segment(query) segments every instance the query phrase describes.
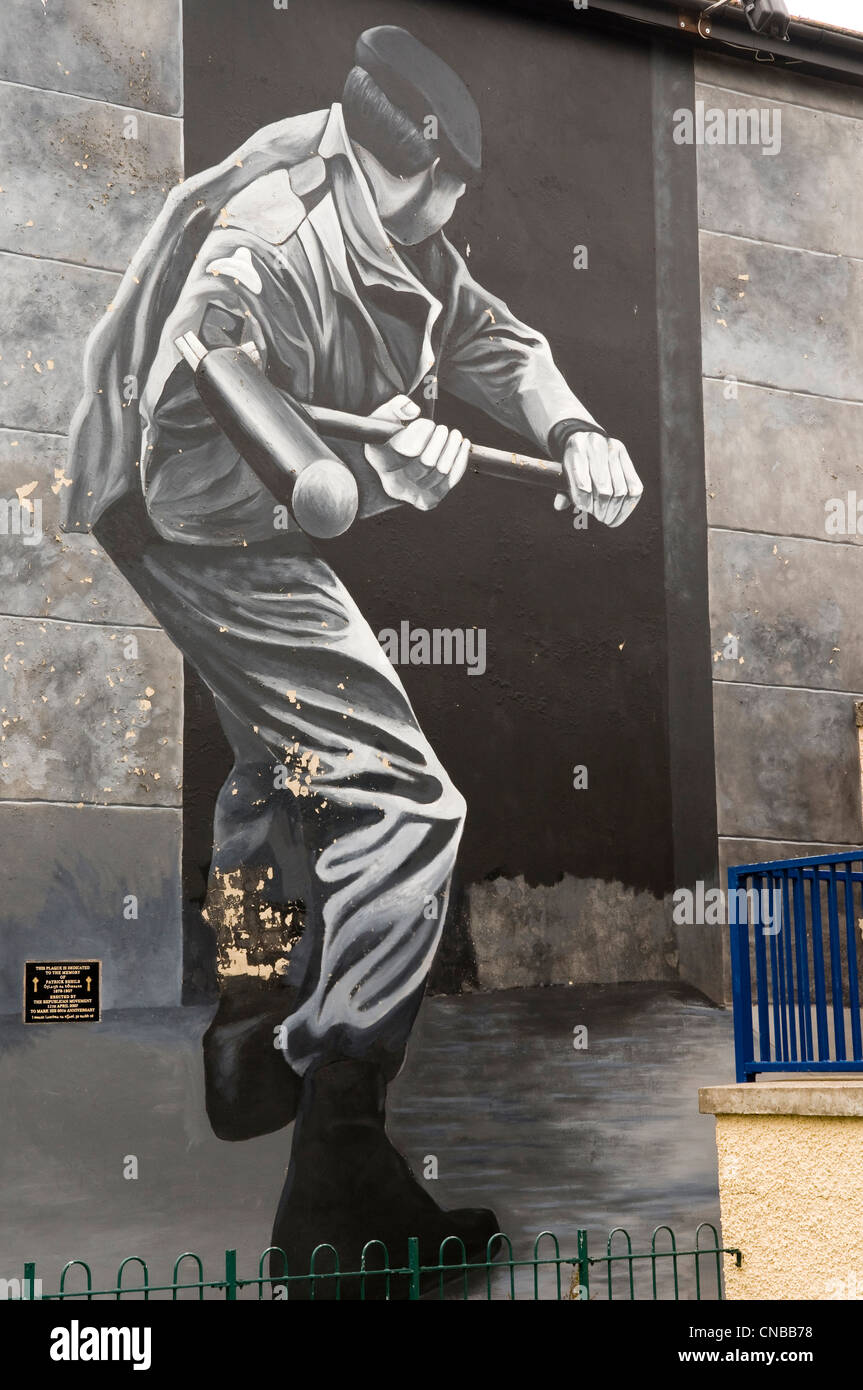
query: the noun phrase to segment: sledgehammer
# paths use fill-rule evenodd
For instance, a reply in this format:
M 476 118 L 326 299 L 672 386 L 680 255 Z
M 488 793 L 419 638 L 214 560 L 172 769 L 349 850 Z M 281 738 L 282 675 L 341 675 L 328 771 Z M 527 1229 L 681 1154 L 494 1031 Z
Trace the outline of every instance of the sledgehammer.
M 213 418 L 279 504 L 286 504 L 303 530 L 315 538 L 330 538 L 341 534 L 350 527 L 358 511 L 358 490 L 353 474 L 339 459 L 325 455 L 325 446 L 313 427 L 285 396 L 275 388 L 260 369 L 250 351 L 229 346 L 209 349 L 190 331 L 174 341 L 178 351 L 192 369 L 197 391 Z
M 191 331 L 175 340 L 175 346 L 194 372 L 197 391 L 218 424 L 278 502 L 287 503 L 301 528 L 313 537 L 328 538 L 344 533 L 354 521 L 359 506 L 356 482 L 348 467 L 332 456 L 323 457 L 321 436 L 382 445 L 400 431 L 404 424 L 290 401 L 260 371 L 260 358 L 253 345 L 207 349 Z M 556 492 L 565 489 L 562 466 L 555 462 L 471 444 L 468 466 L 478 474 L 539 484 Z

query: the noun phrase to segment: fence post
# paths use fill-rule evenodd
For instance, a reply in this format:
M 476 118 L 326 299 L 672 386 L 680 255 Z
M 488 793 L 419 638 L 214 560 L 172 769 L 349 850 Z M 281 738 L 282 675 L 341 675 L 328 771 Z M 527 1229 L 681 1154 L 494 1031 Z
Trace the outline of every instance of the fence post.
M 409 1301 L 418 1301 L 420 1297 L 420 1269 L 419 1242 L 417 1237 L 408 1237 L 408 1265 L 410 1273 Z
M 588 1233 L 586 1229 L 579 1228 L 577 1232 L 578 1280 L 580 1286 L 584 1291 L 583 1298 L 589 1301 L 590 1283 L 588 1248 Z
M 747 1066 L 754 1061 L 754 1040 L 752 1016 L 752 996 L 748 907 L 743 910 L 743 922 L 739 920 L 738 912 L 739 902 L 737 895 L 740 879 L 738 867 L 731 867 L 727 872 L 731 960 L 736 1080 L 741 1083 L 755 1079 L 755 1074 L 747 1071 Z
M 24 1287 L 22 1290 L 22 1298 L 29 1301 L 35 1300 L 37 1296 L 35 1291 L 36 1287 L 35 1270 L 36 1267 L 35 1262 L 25 1262 L 24 1267 Z
M 235 1249 L 225 1251 L 225 1267 L 226 1299 L 230 1301 L 236 1301 L 237 1297 L 237 1253 Z

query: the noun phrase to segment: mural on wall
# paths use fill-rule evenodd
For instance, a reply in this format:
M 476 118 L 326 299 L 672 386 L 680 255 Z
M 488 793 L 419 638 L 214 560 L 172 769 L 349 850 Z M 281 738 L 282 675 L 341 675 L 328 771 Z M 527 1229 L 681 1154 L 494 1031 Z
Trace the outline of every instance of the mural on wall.
M 382 643 L 318 544 L 383 513 L 428 512 L 442 505 L 470 471 L 508 479 L 515 506 L 546 507 L 549 527 L 624 524 L 643 490 L 626 445 L 609 435 L 556 366 L 547 339 L 474 278 L 444 229 L 482 167 L 481 112 L 463 80 L 431 48 L 403 28 L 383 23 L 361 32 L 348 78 L 328 109 L 294 115 L 261 129 L 228 157 L 174 189 L 87 346 L 84 395 L 72 425 L 64 529 L 95 531 L 212 694 L 234 763 L 216 803 L 206 917 L 217 941 L 221 1001 L 203 1042 L 208 1114 L 218 1136 L 238 1141 L 295 1123 L 290 1163 L 272 1237 L 296 1270 L 321 1240 L 334 1243 L 346 1268 L 373 1236 L 400 1250 L 408 1235 L 419 1236 L 423 1260 L 433 1261 L 443 1236 L 460 1235 L 469 1253 L 483 1252 L 499 1221 L 489 1210 L 441 1211 L 386 1135 L 385 1090 L 398 1071 L 445 925 L 466 803 L 426 736 L 396 670 L 401 633 Z M 439 392 L 477 408 L 511 435 L 510 449 L 485 448 L 437 417 Z M 481 658 L 472 633 L 446 629 L 426 639 Z M 133 520 L 135 543 L 120 554 L 108 523 L 121 507 Z

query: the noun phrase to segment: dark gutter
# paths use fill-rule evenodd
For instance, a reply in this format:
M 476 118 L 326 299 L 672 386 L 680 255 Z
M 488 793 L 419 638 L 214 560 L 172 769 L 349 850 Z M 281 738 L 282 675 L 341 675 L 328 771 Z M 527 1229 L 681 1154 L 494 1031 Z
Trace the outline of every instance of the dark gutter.
M 576 9 L 570 0 L 560 0 L 557 10 L 570 9 L 572 23 L 591 22 L 623 32 L 644 34 L 647 29 L 660 32 L 699 51 L 751 59 L 766 65 L 771 63 L 823 78 L 863 85 L 863 36 L 801 20 L 792 20 L 787 41 L 767 38 L 752 33 L 740 4 L 728 5 L 704 18 L 713 0 L 588 0 L 587 10 Z

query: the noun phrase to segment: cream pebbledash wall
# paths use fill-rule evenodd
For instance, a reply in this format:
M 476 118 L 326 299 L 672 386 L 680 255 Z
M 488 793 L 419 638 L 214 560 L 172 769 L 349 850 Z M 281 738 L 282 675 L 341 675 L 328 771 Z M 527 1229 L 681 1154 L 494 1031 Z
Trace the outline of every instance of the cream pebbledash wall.
M 703 1088 L 700 1093 L 700 1112 L 715 1114 L 723 1247 L 737 1247 L 744 1255 L 739 1267 L 733 1256 L 724 1256 L 726 1296 L 729 1300 L 781 1299 L 788 1300 L 854 1299 L 863 1296 L 863 1078 L 829 1081 L 802 1079 L 798 1081 L 760 1082 Z

